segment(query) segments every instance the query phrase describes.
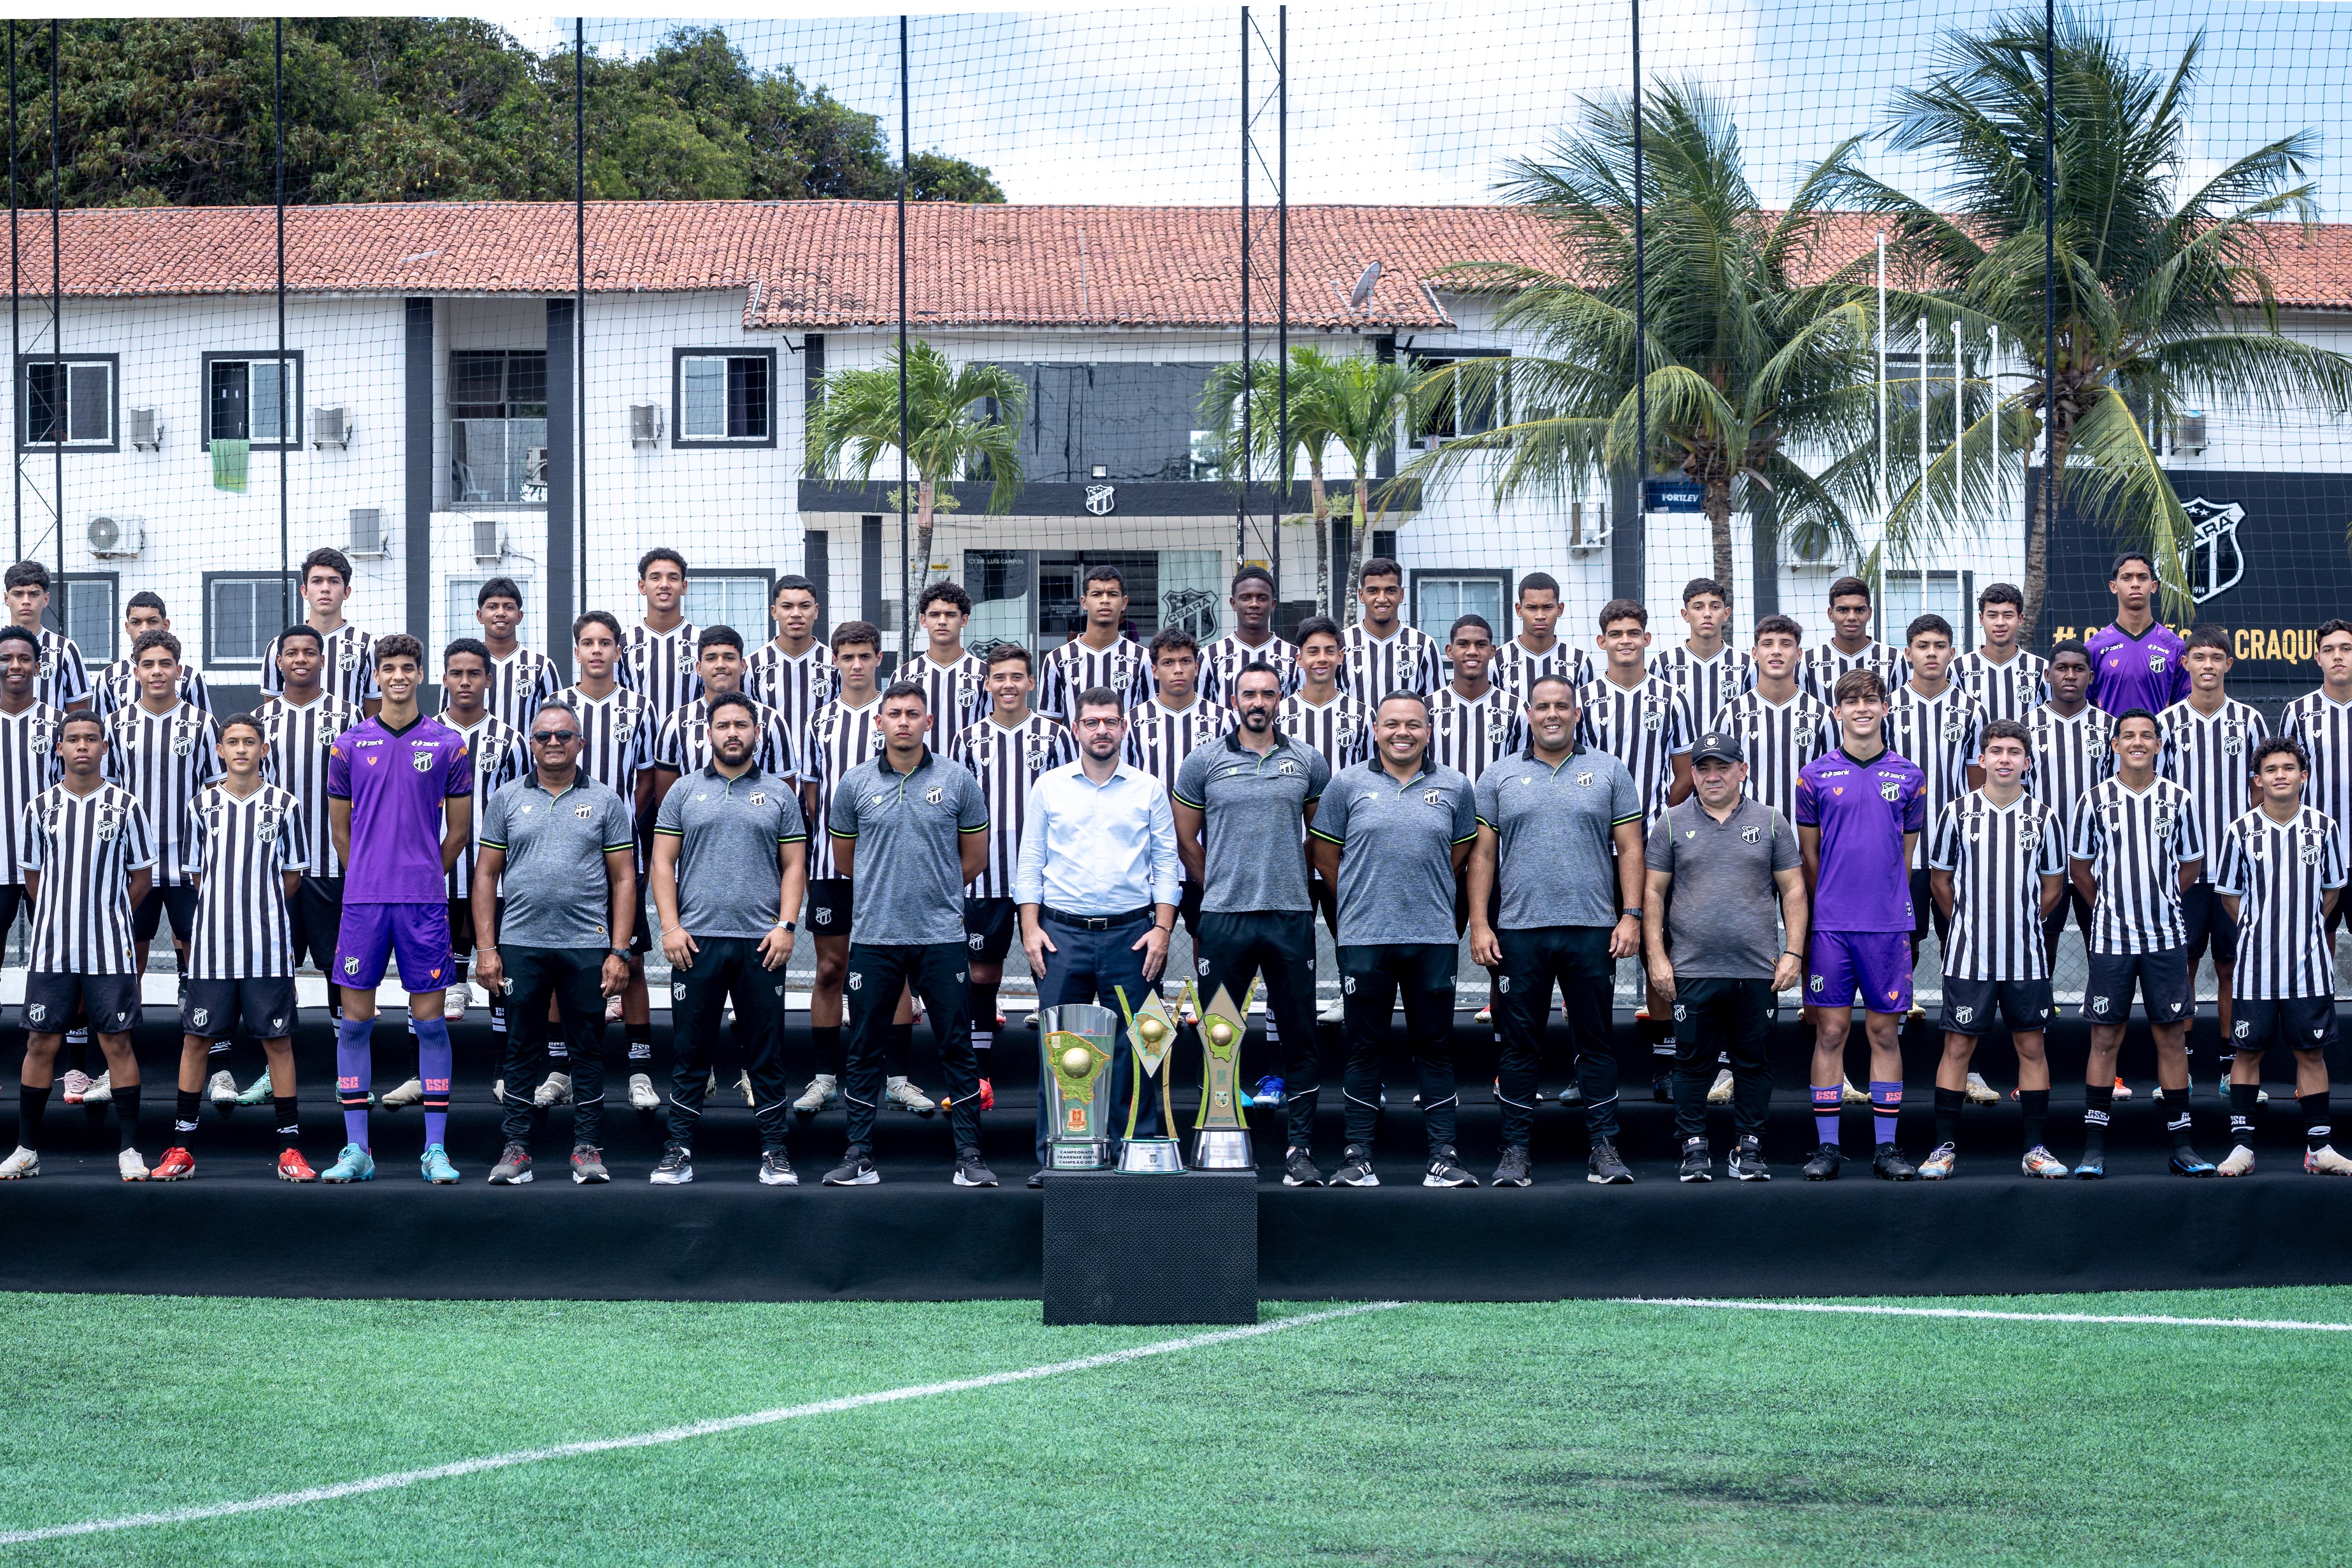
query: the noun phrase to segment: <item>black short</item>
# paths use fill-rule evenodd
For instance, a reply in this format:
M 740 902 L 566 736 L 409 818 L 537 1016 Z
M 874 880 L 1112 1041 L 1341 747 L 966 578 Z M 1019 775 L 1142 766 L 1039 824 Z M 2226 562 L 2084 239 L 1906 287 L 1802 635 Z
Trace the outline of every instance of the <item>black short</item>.
M 2084 1016 L 2094 1026 L 2110 1025 L 2120 1027 L 2128 1020 L 2136 981 L 2146 1014 L 2153 1025 L 2186 1022 L 2192 1017 L 2194 1002 L 2190 970 L 2185 946 L 2145 953 L 2105 953 L 2094 951 L 2088 954 L 2088 974 L 2084 993 Z
M 2336 1000 L 2331 994 L 2300 998 L 2274 999 L 2239 998 L 2235 1001 L 2231 1042 L 2233 1050 L 2258 1054 L 2273 1047 L 2299 1050 L 2324 1050 L 2336 1043 L 2337 1033 Z
M 198 894 L 194 886 L 153 887 L 133 913 L 133 941 L 142 943 L 151 942 L 157 934 L 164 913 L 168 912 L 174 936 L 184 944 L 193 933 Z
M 1993 981 L 1944 976 L 1941 1028 L 1947 1032 L 1979 1037 L 1990 1030 L 1997 1007 L 2001 1022 L 2013 1033 L 2044 1031 L 2053 1006 L 2052 983 L 2049 979 Z
M 1204 885 L 1188 880 L 1181 884 L 1178 915 L 1188 935 L 1197 942 L 1199 919 L 1204 893 Z
M 823 938 L 849 936 L 853 909 L 853 882 L 849 878 L 814 879 L 808 883 L 807 901 L 808 914 L 807 928 L 813 935 Z
M 133 974 L 84 974 L 35 971 L 26 974 L 19 1025 L 29 1033 L 61 1034 L 75 1024 L 78 1011 L 86 1011 L 89 1025 L 102 1034 L 127 1034 L 140 1019 L 140 976 Z
M 2186 948 L 2192 972 L 2196 962 L 2210 949 L 2216 967 L 2235 963 L 2238 935 L 2237 923 L 2210 879 L 2197 883 L 2182 894 L 2181 911 L 2187 936 Z
M 0 950 L 5 950 L 6 939 L 14 924 L 18 909 L 25 906 L 25 888 L 20 884 L 0 886 Z
M 1949 921 L 1942 913 L 1933 900 L 1929 883 L 1929 872 L 1924 866 L 1909 872 L 1909 885 L 1915 921 L 1913 937 L 1914 946 L 1933 928 L 1940 943 L 1948 940 Z
M 240 1021 L 245 1036 L 264 1040 L 291 1036 L 299 1024 L 295 981 L 291 976 L 230 979 L 189 979 L 181 1008 L 182 1033 L 207 1039 L 219 1039 L 238 1032 Z
M 1001 965 L 1009 952 L 1017 929 L 1017 904 L 1010 897 L 966 897 L 964 900 L 964 924 L 967 934 L 966 944 L 971 963 Z
M 306 875 L 301 878 L 291 910 L 293 947 L 298 963 L 307 955 L 320 973 L 331 973 L 342 910 L 345 882 L 343 878 L 318 878 Z
M 1456 878 L 1454 915 L 1457 939 L 1466 931 L 1469 921 L 1469 906 L 1466 876 Z M 1499 929 L 1499 877 L 1491 884 L 1486 910 L 1487 922 L 1490 929 Z
M 449 908 L 452 955 L 459 959 L 470 958 L 477 951 L 470 898 L 450 900 Z M 493 933 L 494 939 L 502 923 L 504 901 L 501 897 L 493 901 Z

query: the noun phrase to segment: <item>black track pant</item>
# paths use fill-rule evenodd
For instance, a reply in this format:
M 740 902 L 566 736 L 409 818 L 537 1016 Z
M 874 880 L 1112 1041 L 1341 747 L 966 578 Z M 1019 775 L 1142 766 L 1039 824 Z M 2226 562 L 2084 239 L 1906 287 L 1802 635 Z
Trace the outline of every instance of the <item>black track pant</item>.
M 1770 1028 L 1777 1014 L 1777 997 L 1769 979 L 1677 978 L 1672 1010 L 1675 1047 L 1675 1098 L 1678 1138 L 1685 1140 L 1706 1136 L 1706 1098 L 1717 1052 L 1727 1053 L 1734 1082 L 1732 1105 L 1736 1136 L 1762 1136 L 1771 1085 L 1767 1052 Z
M 1342 982 L 1347 1051 L 1344 1081 L 1346 1142 L 1370 1146 L 1378 1117 L 1383 1059 L 1395 1005 L 1402 994 L 1408 1043 L 1416 1062 L 1427 1142 L 1431 1152 L 1454 1144 L 1458 1102 L 1452 1054 L 1457 946 L 1451 942 L 1343 945 L 1336 951 Z
M 1613 1141 L 1618 1133 L 1618 1068 L 1612 1047 L 1611 1018 L 1615 964 L 1607 952 L 1612 928 L 1557 926 L 1496 931 L 1501 961 L 1497 974 L 1497 1017 L 1502 1026 L 1499 1071 L 1503 1145 L 1525 1147 L 1532 1131 L 1544 1037 L 1554 984 L 1561 994 L 1576 1055 L 1576 1070 L 1590 1138 Z
M 758 940 L 742 937 L 698 937 L 691 968 L 672 969 L 673 1069 L 669 1103 L 669 1142 L 690 1149 L 699 1124 L 724 1009 L 731 1002 L 736 1013 L 734 1034 L 752 1086 L 755 1113 L 763 1152 L 785 1148 L 790 1120 L 790 1095 L 782 1056 L 784 973 L 761 965 Z
M 1319 1088 L 1320 1055 L 1316 1019 L 1314 915 L 1312 911 L 1202 912 L 1195 942 L 1200 989 L 1205 999 L 1223 987 L 1238 1007 L 1244 1005 L 1252 981 L 1264 976 L 1266 1005 L 1279 1032 L 1288 1144 L 1304 1150 L 1309 1146 Z
M 948 1097 L 956 1149 L 979 1146 L 978 1070 L 970 1034 L 968 952 L 963 940 L 928 944 L 868 944 L 853 940 L 848 955 L 845 997 L 849 1016 L 842 1090 L 846 1108 L 849 1145 L 870 1150 L 877 1110 L 885 1089 L 885 1058 L 893 1015 L 900 991 L 910 984 L 930 1019 Z
M 509 1026 L 504 1072 L 504 1138 L 511 1143 L 530 1142 L 534 1096 L 548 1042 L 550 998 L 556 1000 L 567 1036 L 585 1043 L 572 1051 L 570 1065 L 574 1110 L 574 1144 L 600 1145 L 604 1098 L 602 1044 L 604 1005 L 600 979 L 606 948 L 567 949 L 501 945 Z

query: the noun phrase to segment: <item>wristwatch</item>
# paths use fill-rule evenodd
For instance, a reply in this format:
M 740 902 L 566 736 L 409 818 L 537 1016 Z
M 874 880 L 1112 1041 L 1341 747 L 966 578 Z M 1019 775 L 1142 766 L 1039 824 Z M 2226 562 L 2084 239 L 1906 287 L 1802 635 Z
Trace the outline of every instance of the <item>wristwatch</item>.
M 775 926 L 788 932 L 793 932 L 796 931 L 796 926 L 793 921 L 787 919 L 781 919 L 774 922 Z
M 607 949 L 611 955 L 619 959 L 625 964 L 631 963 L 634 956 L 627 948 L 620 946 L 613 946 Z
M 1623 917 L 1640 920 L 1644 919 L 1643 909 L 1637 907 L 1625 907 L 1621 909 L 1621 913 Z

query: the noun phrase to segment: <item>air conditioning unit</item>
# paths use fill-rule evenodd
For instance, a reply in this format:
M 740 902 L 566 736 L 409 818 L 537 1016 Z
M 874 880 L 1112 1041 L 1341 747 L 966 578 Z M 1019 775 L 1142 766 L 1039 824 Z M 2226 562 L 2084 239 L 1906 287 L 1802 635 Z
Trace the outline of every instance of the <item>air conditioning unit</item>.
M 380 508 L 352 508 L 349 513 L 350 525 L 348 552 L 352 558 L 370 559 L 386 559 L 389 554 L 389 542 L 384 524 L 383 510 Z
M 351 434 L 345 408 L 341 406 L 324 406 L 312 409 L 312 446 L 319 449 L 345 449 Z
M 645 403 L 629 405 L 630 434 L 633 447 L 641 449 L 659 447 L 663 432 L 662 412 L 657 405 Z
M 472 519 L 473 555 L 478 563 L 489 563 L 500 562 L 507 552 L 503 523 L 496 516 Z
M 527 447 L 524 467 L 524 480 L 527 485 L 545 486 L 548 482 L 549 468 L 549 448 L 544 446 Z
M 2207 420 L 2202 411 L 2188 411 L 2178 419 L 2174 434 L 2173 447 L 2175 454 L 2191 456 L 2201 455 L 2207 445 Z
M 94 514 L 89 517 L 86 530 L 86 539 L 90 553 L 99 559 L 131 559 L 140 555 L 143 547 L 143 519 L 116 514 Z
M 1573 500 L 1568 503 L 1568 543 L 1571 552 L 1590 552 L 1605 547 L 1610 540 L 1611 527 L 1608 504 L 1601 500 Z
M 164 433 L 154 408 L 134 408 L 128 411 L 130 442 L 135 450 L 158 451 Z

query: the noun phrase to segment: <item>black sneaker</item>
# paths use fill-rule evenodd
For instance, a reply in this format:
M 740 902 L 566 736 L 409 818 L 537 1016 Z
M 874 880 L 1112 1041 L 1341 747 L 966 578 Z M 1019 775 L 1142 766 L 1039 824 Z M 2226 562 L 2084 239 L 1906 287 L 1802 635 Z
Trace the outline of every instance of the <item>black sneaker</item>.
M 1045 1167 L 1041 1167 L 1027 1177 L 1025 1183 L 1026 1187 L 1033 1190 L 1041 1189 L 1045 1184 L 1047 1172 Z
M 1325 1175 L 1316 1164 L 1306 1148 L 1294 1146 L 1287 1150 L 1282 1183 L 1286 1186 L 1321 1186 L 1327 1184 Z
M 1349 1145 L 1345 1149 L 1341 1164 L 1330 1179 L 1332 1184 L 1370 1187 L 1380 1185 L 1379 1179 L 1372 1167 L 1370 1149 L 1360 1145 Z
M 1528 1187 L 1532 1184 L 1529 1157 L 1527 1148 L 1521 1145 L 1509 1145 L 1503 1149 L 1490 1184 L 1496 1186 Z
M 612 1178 L 599 1149 L 589 1144 L 577 1144 L 570 1156 L 572 1178 L 576 1184 L 607 1184 Z
M 1442 1146 L 1433 1152 L 1425 1172 L 1423 1184 L 1426 1187 L 1475 1187 L 1478 1184 L 1474 1175 L 1460 1164 L 1456 1150 L 1451 1146 Z
M 1000 1184 L 997 1177 L 983 1163 L 980 1150 L 973 1146 L 959 1150 L 956 1168 L 952 1180 L 952 1184 L 968 1187 L 993 1187 Z
M 872 1161 L 870 1151 L 861 1146 L 853 1145 L 846 1151 L 841 1164 L 824 1175 L 823 1184 L 836 1186 L 877 1184 L 880 1179 Z
M 1837 1145 L 1825 1142 L 1818 1146 L 1814 1153 L 1802 1167 L 1801 1174 L 1808 1181 L 1835 1180 L 1844 1157 Z
M 767 1185 L 799 1185 L 799 1176 L 792 1166 L 786 1150 L 775 1148 L 764 1152 L 757 1174 L 758 1182 Z
M 489 1184 L 513 1185 L 529 1184 L 532 1181 L 531 1158 L 528 1147 L 521 1142 L 509 1142 L 505 1147 L 498 1162 L 490 1171 L 488 1179 Z
M 689 1149 L 672 1143 L 665 1148 L 650 1177 L 652 1184 L 688 1184 L 695 1179 Z
M 1905 1157 L 1894 1142 L 1877 1144 L 1873 1160 L 1873 1173 L 1878 1179 L 1906 1182 L 1918 1179 L 1918 1169 Z
M 1589 1156 L 1588 1182 L 1594 1184 L 1630 1184 L 1633 1179 L 1630 1170 L 1619 1155 L 1612 1140 L 1601 1139 L 1591 1142 Z
M 1710 1151 L 1705 1138 L 1694 1138 L 1685 1142 L 1678 1176 L 1680 1181 L 1685 1183 L 1707 1183 L 1712 1181 Z
M 1727 1163 L 1729 1171 L 1734 1179 L 1742 1182 L 1768 1182 L 1772 1179 L 1767 1163 L 1761 1155 L 1759 1141 L 1752 1137 L 1739 1140 Z

